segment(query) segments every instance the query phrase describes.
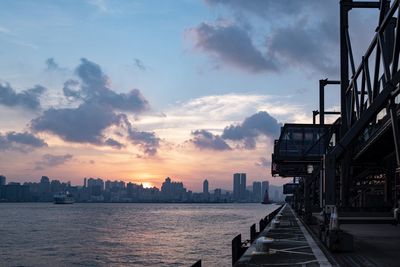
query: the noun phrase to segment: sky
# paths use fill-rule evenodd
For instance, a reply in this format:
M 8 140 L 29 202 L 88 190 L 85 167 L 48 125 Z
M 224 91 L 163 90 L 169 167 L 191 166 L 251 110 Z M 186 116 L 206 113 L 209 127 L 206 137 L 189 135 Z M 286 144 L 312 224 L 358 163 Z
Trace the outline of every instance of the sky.
M 260 0 L 102 0 L 0 0 L 0 172 L 13 182 L 38 181 L 42 175 L 80 185 L 85 177 L 97 177 L 143 183 L 159 187 L 167 176 L 184 183 L 188 189 L 200 192 L 204 178 L 209 180 L 211 188 L 231 189 L 233 172 L 246 172 L 249 185 L 253 181 L 268 180 L 273 184 L 279 185 L 288 181 L 278 177 L 270 177 L 270 161 L 274 140 L 279 137 L 280 127 L 285 123 L 312 123 L 312 111 L 318 108 L 318 79 L 339 79 L 339 1 L 333 0 L 280 1 Z M 355 61 L 359 62 L 372 37 L 377 20 L 377 11 L 350 11 L 350 37 L 353 43 Z M 326 94 L 326 108 L 339 111 L 339 87 L 333 87 Z

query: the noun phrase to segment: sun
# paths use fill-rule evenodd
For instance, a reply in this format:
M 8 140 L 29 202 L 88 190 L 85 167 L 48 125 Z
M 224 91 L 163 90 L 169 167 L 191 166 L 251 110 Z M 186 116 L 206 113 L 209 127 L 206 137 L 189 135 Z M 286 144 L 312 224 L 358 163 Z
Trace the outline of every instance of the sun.
M 144 182 L 140 183 L 142 184 L 144 188 L 152 188 L 154 185 L 150 182 Z

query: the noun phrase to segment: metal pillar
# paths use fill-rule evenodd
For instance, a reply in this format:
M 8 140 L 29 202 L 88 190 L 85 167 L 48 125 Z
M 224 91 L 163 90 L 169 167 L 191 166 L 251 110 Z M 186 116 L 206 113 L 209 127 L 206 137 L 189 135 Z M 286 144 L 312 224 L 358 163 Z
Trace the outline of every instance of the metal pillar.
M 304 219 L 306 223 L 310 223 L 311 221 L 312 211 L 311 194 L 310 190 L 311 182 L 311 176 L 309 176 L 304 178 L 304 212 Z
M 325 206 L 330 205 L 334 205 L 336 204 L 335 191 L 336 186 L 335 177 L 335 158 L 331 156 L 328 154 L 329 155 L 325 155 L 324 160 L 323 173 L 324 177 L 323 181 L 324 189 L 325 195 L 324 193 Z
M 350 11 L 351 7 L 352 0 L 341 0 L 340 5 L 340 81 L 341 87 L 340 93 L 341 97 L 341 118 L 342 122 L 341 129 L 341 137 L 346 133 L 348 128 L 347 121 L 347 115 L 346 95 L 346 91 L 349 85 L 349 55 L 348 48 L 346 40 L 346 33 L 348 29 L 348 12 Z
M 319 80 L 319 113 L 320 117 L 319 118 L 319 123 L 320 125 L 324 125 L 325 123 L 325 114 L 338 114 L 335 112 L 326 112 L 325 109 L 325 99 L 324 94 L 325 90 L 325 86 L 328 85 L 340 84 L 340 81 L 338 81 L 325 79 L 323 80 Z

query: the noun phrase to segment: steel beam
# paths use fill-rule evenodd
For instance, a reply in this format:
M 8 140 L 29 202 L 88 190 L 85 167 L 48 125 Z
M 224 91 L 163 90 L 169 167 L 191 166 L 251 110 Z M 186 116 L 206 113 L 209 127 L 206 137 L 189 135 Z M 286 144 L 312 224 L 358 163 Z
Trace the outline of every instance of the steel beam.
M 359 1 L 355 2 L 351 1 L 350 2 L 346 2 L 344 5 L 349 8 L 379 8 L 380 6 L 380 2 L 366 1 Z
M 346 93 L 347 89 L 349 85 L 349 57 L 348 48 L 346 40 L 346 32 L 349 26 L 348 21 L 348 13 L 354 1 L 350 0 L 342 0 L 340 3 L 340 82 L 341 88 L 340 92 L 341 104 L 341 117 L 342 121 L 341 125 L 341 137 L 346 133 L 348 128 L 347 125 L 347 120 L 348 116 L 347 112 Z

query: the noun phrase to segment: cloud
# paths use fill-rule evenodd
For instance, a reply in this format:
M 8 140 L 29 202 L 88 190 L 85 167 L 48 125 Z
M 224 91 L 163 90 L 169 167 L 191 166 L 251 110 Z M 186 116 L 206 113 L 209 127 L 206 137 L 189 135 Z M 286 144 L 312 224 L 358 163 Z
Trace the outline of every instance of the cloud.
M 280 59 L 281 63 L 290 66 L 296 65 L 299 67 L 306 67 L 309 69 L 317 70 L 326 74 L 333 76 L 338 73 L 339 68 L 335 59 L 337 52 L 331 52 L 327 53 L 327 51 L 338 51 L 338 47 L 336 42 L 331 42 L 326 36 L 326 31 L 321 28 L 309 28 L 303 20 L 300 20 L 293 24 L 285 27 L 280 27 L 267 37 L 267 46 L 269 53 L 273 54 L 276 59 Z
M 142 71 L 146 71 L 147 68 L 146 67 L 142 61 L 140 59 L 136 58 L 134 60 L 134 64 L 136 68 Z
M 271 166 L 271 162 L 264 157 L 260 157 L 258 162 L 255 163 L 255 165 L 263 168 L 268 168 L 268 170 Z
M 88 3 L 95 7 L 102 13 L 109 13 L 110 11 L 110 10 L 107 5 L 105 1 L 106 0 L 88 0 Z
M 42 170 L 46 167 L 52 167 L 61 165 L 69 161 L 73 158 L 73 155 L 70 154 L 60 155 L 44 154 L 46 155 L 43 155 L 41 160 L 36 162 L 36 170 Z
M 85 103 L 76 108 L 61 108 L 59 109 L 51 108 L 47 110 L 39 117 L 31 121 L 31 128 L 35 131 L 49 132 L 58 136 L 67 141 L 82 143 L 89 143 L 99 145 L 103 144 L 104 136 L 102 131 L 113 125 L 119 125 L 121 117 L 113 112 L 113 110 L 109 107 L 98 104 L 89 104 Z
M 40 110 L 40 96 L 45 92 L 46 88 L 40 85 L 37 85 L 32 88 L 21 91 L 23 92 L 18 93 L 13 89 L 9 83 L 5 82 L 6 83 L 0 83 L 0 105 L 4 105 L 10 107 L 20 106 L 26 109 L 33 110 Z
M 124 125 L 127 129 L 128 135 L 128 139 L 132 144 L 140 146 L 144 153 L 150 156 L 154 156 L 157 152 L 158 148 L 159 148 L 161 139 L 153 132 L 139 131 L 133 127 L 125 115 L 124 118 Z
M 193 37 L 197 49 L 229 65 L 251 72 L 260 72 L 264 71 L 269 72 L 273 72 L 277 71 L 277 67 L 275 63 L 267 57 L 256 47 L 254 45 L 247 31 L 231 24 L 223 23 L 218 23 L 214 25 L 206 23 L 201 23 L 200 25 L 187 31 L 188 35 Z
M 206 3 L 210 5 L 220 5 L 225 6 L 237 12 L 246 12 L 255 14 L 263 18 L 267 19 L 278 16 L 282 15 L 296 15 L 306 9 L 310 6 L 315 8 L 315 4 L 318 4 L 319 0 L 296 1 L 290 0 L 269 1 L 263 0 L 253 0 L 249 1 L 237 0 L 205 0 Z
M 117 93 L 109 88 L 110 83 L 108 77 L 103 72 L 99 65 L 82 57 L 80 65 L 76 68 L 75 72 L 81 80 L 81 83 L 75 80 L 69 80 L 64 83 L 63 91 L 65 96 L 72 100 L 79 100 L 88 103 L 96 103 L 108 106 L 113 109 L 129 112 L 141 112 L 149 109 L 149 105 L 147 101 L 138 89 L 133 89 L 127 93 Z
M 109 79 L 103 72 L 100 66 L 95 63 L 83 58 L 75 71 L 80 80 L 69 80 L 64 83 L 63 94 L 69 100 L 80 104 L 75 108 L 51 108 L 47 110 L 39 117 L 32 120 L 30 124 L 32 130 L 42 132 L 48 132 L 56 135 L 67 141 L 81 143 L 87 143 L 96 145 L 107 146 L 117 149 L 123 148 L 124 144 L 117 140 L 106 136 L 105 130 L 112 126 L 127 130 L 127 137 L 130 142 L 141 147 L 147 155 L 152 155 L 156 154 L 160 139 L 152 132 L 139 131 L 131 125 L 125 113 L 119 113 L 122 111 L 138 114 L 148 109 L 149 105 L 147 101 L 137 89 L 133 89 L 128 93 L 117 93 L 110 88 L 110 83 Z M 118 137 L 123 138 L 122 133 Z
M 10 32 L 9 29 L 6 28 L 0 25 L 0 33 L 7 34 Z
M 233 22 L 226 24 L 217 23 L 215 27 L 204 22 L 192 30 L 197 38 L 196 47 L 209 54 L 215 54 L 227 65 L 235 64 L 245 70 L 256 72 L 281 71 L 294 66 L 304 71 L 322 73 L 334 76 L 338 73 L 339 68 L 337 60 L 339 48 L 338 10 L 339 4 L 335 1 L 308 0 L 304 2 L 300 1 L 286 0 L 273 1 L 259 0 L 246 1 L 236 0 L 204 0 L 210 7 L 219 6 L 227 8 L 233 15 Z M 264 39 L 264 44 L 257 48 L 253 44 L 255 40 Z M 230 46 L 236 47 L 235 53 L 228 53 L 223 50 L 228 47 L 227 51 L 231 51 Z M 259 28 L 260 20 L 266 21 L 267 27 Z M 238 61 L 242 57 L 248 59 Z
M 106 143 L 104 144 L 114 148 L 119 149 L 123 148 L 124 146 L 123 144 L 111 138 L 109 138 L 103 143 Z
M 189 141 L 194 144 L 197 148 L 202 149 L 216 150 L 218 151 L 231 150 L 231 148 L 219 135 L 215 135 L 210 132 L 206 130 L 197 130 L 191 133 L 195 137 Z
M 47 147 L 48 146 L 46 142 L 44 140 L 37 137 L 30 133 L 26 132 L 19 133 L 17 132 L 11 131 L 13 132 L 8 132 L 4 134 L 0 133 L 0 151 L 5 151 L 12 150 L 16 151 L 25 152 L 35 148 Z
M 64 71 L 65 69 L 60 67 L 58 63 L 57 63 L 53 57 L 46 59 L 45 63 L 46 67 L 46 69 L 45 70 L 50 72 L 53 71 Z
M 276 137 L 279 133 L 280 127 L 281 126 L 275 118 L 270 115 L 265 111 L 261 111 L 245 119 L 241 124 L 235 125 L 231 125 L 225 128 L 221 137 L 224 139 L 238 141 L 243 141 L 245 149 L 254 149 L 256 145 L 256 138 L 261 135 L 272 137 Z

